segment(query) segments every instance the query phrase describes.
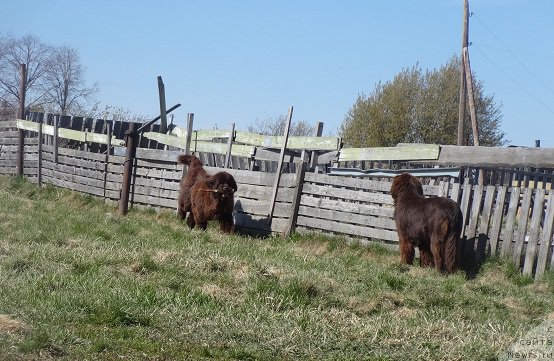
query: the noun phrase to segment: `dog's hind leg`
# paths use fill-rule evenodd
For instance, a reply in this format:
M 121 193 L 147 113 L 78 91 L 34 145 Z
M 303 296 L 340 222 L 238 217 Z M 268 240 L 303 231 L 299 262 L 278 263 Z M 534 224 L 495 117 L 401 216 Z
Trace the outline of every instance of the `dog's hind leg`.
M 404 263 L 409 264 L 409 265 L 413 264 L 413 260 L 415 255 L 415 250 L 413 246 L 410 242 L 406 237 L 400 237 L 399 245 L 401 256 L 401 262 Z
M 458 265 L 459 261 L 457 256 L 460 240 L 456 233 L 450 232 L 447 236 L 444 246 L 444 267 L 447 273 L 453 273 L 456 269 Z
M 434 266 L 434 262 L 433 255 L 429 247 L 421 247 L 420 245 L 419 249 L 420 255 L 420 266 L 425 267 L 432 267 Z

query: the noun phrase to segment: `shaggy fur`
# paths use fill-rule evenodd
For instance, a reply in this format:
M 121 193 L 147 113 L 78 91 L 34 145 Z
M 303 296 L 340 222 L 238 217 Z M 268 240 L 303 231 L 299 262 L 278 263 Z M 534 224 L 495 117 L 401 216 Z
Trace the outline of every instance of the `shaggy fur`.
M 425 266 L 434 266 L 438 271 L 450 273 L 455 272 L 457 265 L 457 256 L 463 222 L 463 217 L 459 205 L 454 201 L 445 197 L 424 198 L 421 182 L 415 177 L 407 173 L 394 177 L 391 189 L 391 193 L 395 208 L 394 214 L 399 240 L 401 259 L 403 263 L 412 264 L 415 253 L 415 247 L 419 247 L 420 257 L 420 265 Z
M 229 173 L 221 171 L 204 180 L 197 181 L 193 186 L 191 190 L 191 205 L 192 211 L 187 219 L 187 223 L 191 229 L 197 224 L 202 230 L 206 229 L 208 220 L 214 219 L 219 221 L 220 225 L 220 230 L 226 233 L 231 233 L 234 229 L 233 219 L 234 193 L 237 189 L 236 183 L 233 177 Z
M 184 164 L 189 166 L 187 175 L 181 179 L 178 203 L 178 214 L 181 219 L 185 219 L 188 211 L 187 224 L 191 229 L 198 225 L 201 229 L 206 230 L 208 220 L 218 220 L 220 224 L 220 229 L 227 234 L 234 230 L 233 218 L 232 214 L 234 205 L 234 193 L 237 189 L 237 185 L 232 175 L 223 171 L 211 176 L 203 169 L 202 163 L 199 159 L 192 155 L 180 155 L 177 160 L 179 164 Z

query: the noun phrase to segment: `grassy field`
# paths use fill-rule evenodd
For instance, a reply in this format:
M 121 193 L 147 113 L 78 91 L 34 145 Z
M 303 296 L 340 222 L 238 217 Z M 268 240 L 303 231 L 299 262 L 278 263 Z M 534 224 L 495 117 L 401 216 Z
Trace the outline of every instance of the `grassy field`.
M 115 209 L 94 198 L 50 187 L 40 189 L 20 179 L 0 177 L 0 360 L 208 360 L 212 359 L 267 360 L 298 359 L 325 360 L 492 360 L 518 337 L 545 319 L 554 316 L 554 278 L 550 272 L 543 283 L 535 284 L 509 264 L 497 259 L 489 260 L 475 279 L 468 281 L 461 272 L 447 278 L 430 269 L 400 265 L 398 254 L 379 247 L 348 246 L 344 240 L 315 234 L 261 239 L 221 235 L 213 224 L 207 232 L 187 231 L 172 212 L 132 211 L 125 217 L 118 217 Z

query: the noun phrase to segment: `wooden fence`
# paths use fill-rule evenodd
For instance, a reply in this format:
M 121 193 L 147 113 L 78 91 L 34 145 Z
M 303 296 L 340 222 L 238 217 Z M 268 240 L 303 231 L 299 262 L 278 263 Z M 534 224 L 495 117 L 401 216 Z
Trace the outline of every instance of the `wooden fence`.
M 297 167 L 295 173 L 283 174 L 279 183 L 273 215 L 268 216 L 276 174 L 248 170 L 226 169 L 237 179 L 238 189 L 236 194 L 235 217 L 237 229 L 259 234 L 316 231 L 354 238 L 382 242 L 393 247 L 397 245 L 389 178 L 353 177 L 341 177 L 307 171 L 305 166 Z M 511 258 L 526 274 L 541 278 L 545 270 L 554 270 L 554 259 L 552 255 L 552 243 L 554 216 L 554 202 L 551 189 L 540 189 L 508 185 L 485 186 L 473 183 L 470 179 L 438 181 L 432 178 L 425 180 L 424 193 L 428 196 L 445 196 L 456 200 L 461 206 L 465 218 L 464 236 L 479 260 L 489 253 Z M 37 138 L 27 138 L 24 150 L 24 173 L 33 182 L 49 184 L 117 201 L 120 196 L 124 157 L 110 153 L 100 154 L 82 150 L 62 148 L 39 143 Z M 138 148 L 136 156 L 130 200 L 131 205 L 175 209 L 182 169 L 174 161 L 181 152 Z M 0 174 L 15 174 L 17 134 L 15 122 L 0 122 Z M 222 169 L 207 167 L 208 172 L 216 172 Z M 503 154 L 502 149 L 495 149 L 496 154 Z M 511 157 L 516 153 L 508 149 Z M 530 161 L 529 166 L 538 165 Z

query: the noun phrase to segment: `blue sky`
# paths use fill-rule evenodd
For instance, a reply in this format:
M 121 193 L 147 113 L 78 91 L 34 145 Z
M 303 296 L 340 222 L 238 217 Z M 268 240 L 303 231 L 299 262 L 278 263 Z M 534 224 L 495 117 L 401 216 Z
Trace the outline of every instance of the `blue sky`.
M 196 0 L 147 1 L 65 0 L 26 0 L 5 2 L 0 13 L 0 34 L 20 36 L 32 33 L 46 43 L 57 46 L 67 45 L 78 50 L 86 70 L 87 83 L 97 82 L 100 90 L 97 96 L 102 104 L 125 107 L 134 113 L 155 116 L 159 110 L 157 76 L 161 75 L 164 80 L 168 107 L 177 103 L 183 104 L 174 114 L 177 125 L 184 125 L 187 112 L 195 112 L 195 129 L 228 128 L 233 121 L 241 131 L 255 121 L 286 114 L 289 107 L 294 106 L 293 120 L 303 120 L 312 123 L 324 121 L 324 135 L 335 134 L 358 94 L 371 92 L 377 82 L 390 80 L 404 68 L 418 64 L 424 69 L 438 68 L 455 54 L 460 54 L 463 0 L 320 0 L 236 0 L 232 1 Z M 478 79 L 484 82 L 486 92 L 502 105 L 503 119 L 502 128 L 511 144 L 533 146 L 536 138 L 545 147 L 554 147 L 553 125 L 554 117 L 554 0 L 470 0 L 470 10 L 475 14 L 470 18 L 471 66 Z

